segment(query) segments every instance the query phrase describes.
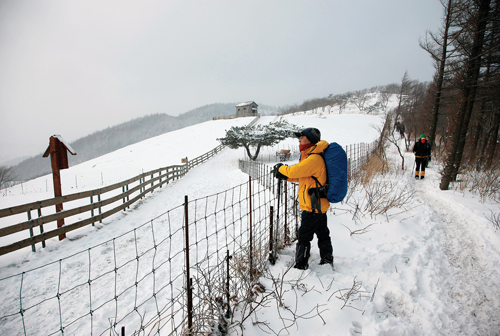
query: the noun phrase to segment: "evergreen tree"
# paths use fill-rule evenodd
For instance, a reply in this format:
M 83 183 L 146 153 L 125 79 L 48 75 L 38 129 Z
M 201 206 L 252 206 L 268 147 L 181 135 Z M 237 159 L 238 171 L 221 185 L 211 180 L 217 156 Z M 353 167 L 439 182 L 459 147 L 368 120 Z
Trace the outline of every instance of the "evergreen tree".
M 265 125 L 256 125 L 249 127 L 244 126 L 238 127 L 234 126 L 227 130 L 225 138 L 217 138 L 224 145 L 232 149 L 236 149 L 244 147 L 250 159 L 254 161 L 256 160 L 262 146 L 272 146 L 289 137 L 294 137 L 294 132 L 297 132 L 301 129 L 297 126 L 284 121 L 279 121 Z M 256 148 L 254 154 L 251 153 L 251 147 Z

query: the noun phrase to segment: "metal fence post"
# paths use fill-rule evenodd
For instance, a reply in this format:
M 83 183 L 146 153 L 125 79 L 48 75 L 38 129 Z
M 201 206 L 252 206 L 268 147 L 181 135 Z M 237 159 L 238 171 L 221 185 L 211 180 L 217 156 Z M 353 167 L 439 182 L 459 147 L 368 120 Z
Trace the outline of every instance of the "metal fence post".
M 189 225 L 188 216 L 188 197 L 189 196 L 185 195 L 185 232 L 186 238 L 185 236 L 186 246 L 186 269 L 187 291 L 187 305 L 188 325 L 189 335 L 192 335 L 191 329 L 192 329 L 193 312 L 192 293 L 192 280 L 190 277 L 190 271 L 189 248 L 189 236 L 188 223 Z
M 227 264 L 226 289 L 227 309 L 225 316 L 227 318 L 231 317 L 230 304 L 230 268 L 229 262 L 230 258 L 231 258 L 229 254 L 229 250 L 227 250 L 226 262 Z
M 249 257 L 250 268 L 249 266 L 250 272 L 250 278 L 252 282 L 253 280 L 253 272 L 254 274 L 253 265 L 253 232 L 252 215 L 253 211 L 252 204 L 252 191 L 251 186 L 252 178 L 253 177 L 249 176 L 249 227 L 249 232 L 250 238 L 249 236 L 250 242 L 249 241 L 250 246 Z

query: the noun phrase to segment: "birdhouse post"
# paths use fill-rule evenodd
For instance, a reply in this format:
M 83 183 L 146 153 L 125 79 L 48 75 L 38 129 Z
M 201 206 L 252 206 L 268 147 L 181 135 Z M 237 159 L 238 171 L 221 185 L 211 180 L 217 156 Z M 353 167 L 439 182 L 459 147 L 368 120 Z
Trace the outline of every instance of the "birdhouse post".
M 69 168 L 68 157 L 68 150 L 72 155 L 76 155 L 76 153 L 69 144 L 67 144 L 63 138 L 59 135 L 55 135 L 50 137 L 50 141 L 48 147 L 42 157 L 47 157 L 50 155 L 52 169 L 54 190 L 54 196 L 57 197 L 62 196 L 62 192 L 60 170 Z M 64 219 L 57 219 L 57 227 L 59 228 L 64 225 Z M 63 204 L 56 204 L 56 212 L 61 212 L 63 209 Z M 66 235 L 64 234 L 59 235 L 59 240 L 65 239 Z

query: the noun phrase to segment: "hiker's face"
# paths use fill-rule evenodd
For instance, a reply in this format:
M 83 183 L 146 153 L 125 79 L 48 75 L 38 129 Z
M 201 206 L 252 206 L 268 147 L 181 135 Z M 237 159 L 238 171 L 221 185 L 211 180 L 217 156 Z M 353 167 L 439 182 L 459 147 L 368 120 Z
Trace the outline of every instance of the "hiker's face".
M 421 138 L 421 142 L 424 143 L 425 143 L 426 139 L 427 138 Z
M 307 137 L 303 135 L 303 137 L 302 135 L 299 139 L 299 144 L 302 145 L 310 144 L 310 142 Z

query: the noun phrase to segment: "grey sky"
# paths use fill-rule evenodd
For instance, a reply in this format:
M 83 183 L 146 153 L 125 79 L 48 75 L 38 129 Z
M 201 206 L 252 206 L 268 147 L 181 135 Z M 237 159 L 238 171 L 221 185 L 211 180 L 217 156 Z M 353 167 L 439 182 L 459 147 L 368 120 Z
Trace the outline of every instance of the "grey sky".
M 279 106 L 301 102 L 306 99 L 357 90 L 400 81 L 406 69 L 412 79 L 430 81 L 434 72 L 432 60 L 418 45 L 419 38 L 424 37 L 426 30 L 436 31 L 440 25 L 442 10 L 439 0 L 214 0 L 113 1 L 93 0 L 68 1 L 60 0 L 0 0 L 0 162 L 23 155 L 35 155 L 44 151 L 51 135 L 58 134 L 70 142 L 95 131 L 152 113 L 180 114 L 202 105 L 253 100 L 260 104 Z

